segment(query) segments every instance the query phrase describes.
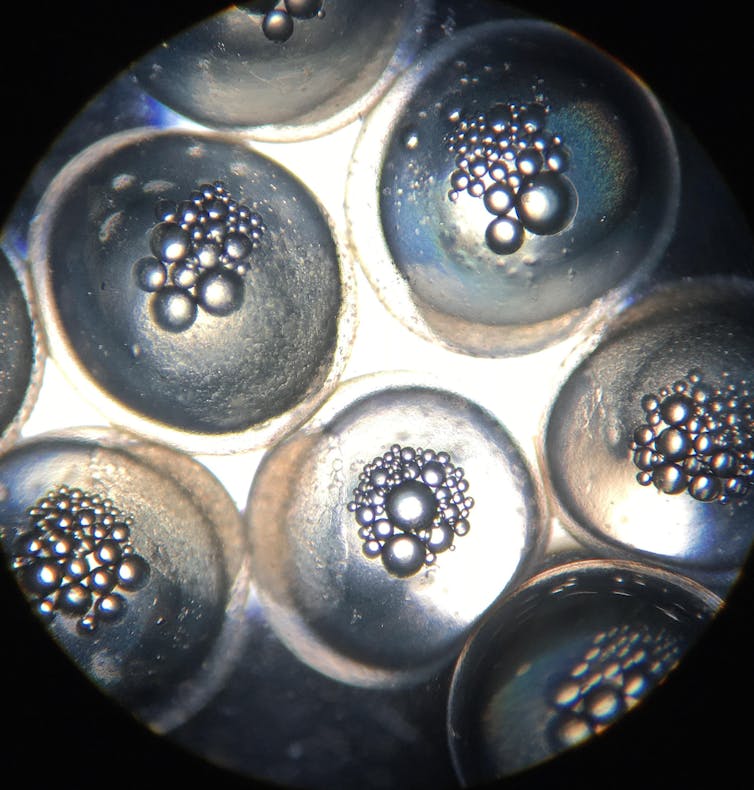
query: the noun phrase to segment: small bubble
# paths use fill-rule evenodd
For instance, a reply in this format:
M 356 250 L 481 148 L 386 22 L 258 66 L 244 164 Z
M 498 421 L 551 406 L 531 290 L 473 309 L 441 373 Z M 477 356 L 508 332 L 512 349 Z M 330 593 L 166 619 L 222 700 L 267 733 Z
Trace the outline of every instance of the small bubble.
M 265 15 L 262 25 L 262 30 L 266 38 L 271 41 L 277 43 L 282 43 L 288 40 L 293 33 L 294 27 L 294 22 L 291 16 L 285 11 L 276 9 L 269 12 Z
M 404 135 L 404 146 L 409 150 L 414 150 L 418 147 L 419 143 L 419 138 L 417 133 L 413 130 L 408 130 Z

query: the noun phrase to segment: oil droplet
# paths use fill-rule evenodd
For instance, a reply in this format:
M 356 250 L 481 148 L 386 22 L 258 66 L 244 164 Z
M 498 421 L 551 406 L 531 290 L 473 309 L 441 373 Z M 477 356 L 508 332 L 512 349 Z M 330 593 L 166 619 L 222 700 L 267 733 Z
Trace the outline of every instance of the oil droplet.
M 455 108 L 447 115 L 454 128 L 446 137 L 447 149 L 455 155 L 455 168 L 450 175 L 451 191 L 448 198 L 454 203 L 459 193 L 466 191 L 472 197 L 483 198 L 485 207 L 494 217 L 485 234 L 487 245 L 496 254 L 503 256 L 516 252 L 525 242 L 524 229 L 535 235 L 552 235 L 566 229 L 576 213 L 577 199 L 573 185 L 563 174 L 570 162 L 570 153 L 562 144 L 562 139 L 545 129 L 550 108 L 541 102 L 525 103 L 498 103 L 483 113 L 464 116 Z M 460 78 L 461 85 L 470 82 L 467 74 Z
M 665 494 L 679 494 L 686 491 L 697 501 L 725 503 L 732 499 L 741 499 L 747 495 L 754 481 L 754 468 L 751 464 L 750 448 L 754 432 L 754 405 L 744 382 L 725 382 L 714 385 L 702 381 L 702 372 L 693 369 L 686 378 L 660 390 L 659 397 L 652 392 L 641 399 L 645 422 L 634 430 L 629 444 L 634 464 L 640 471 L 637 479 L 642 486 L 652 483 Z

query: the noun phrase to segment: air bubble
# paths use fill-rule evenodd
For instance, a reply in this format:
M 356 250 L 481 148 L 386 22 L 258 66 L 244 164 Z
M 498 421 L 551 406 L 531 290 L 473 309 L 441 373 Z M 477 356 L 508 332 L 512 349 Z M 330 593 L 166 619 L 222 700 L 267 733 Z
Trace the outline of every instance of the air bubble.
M 148 292 L 155 292 L 164 287 L 167 281 L 167 271 L 165 265 L 159 260 L 153 257 L 146 257 L 139 260 L 135 267 L 135 273 L 139 287 Z
M 419 138 L 417 134 L 413 131 L 409 131 L 405 133 L 404 140 L 404 144 L 408 150 L 414 150 L 418 147 L 419 143 Z
M 501 254 L 511 254 L 520 248 L 524 241 L 524 230 L 522 224 L 516 220 L 509 217 L 500 217 L 491 222 L 488 226 L 485 236 L 488 246 L 495 252 Z
M 197 305 L 193 298 L 183 290 L 177 287 L 167 287 L 158 292 L 152 302 L 152 314 L 157 325 L 164 330 L 176 333 L 186 331 L 194 323 L 197 313 Z
M 516 214 L 526 229 L 540 235 L 551 235 L 562 231 L 572 220 L 576 212 L 577 201 L 574 189 L 568 180 L 555 173 L 542 173 L 524 182 L 517 193 Z
M 286 41 L 293 35 L 293 20 L 290 14 L 276 9 L 267 13 L 262 22 L 262 31 L 269 40 L 279 43 Z

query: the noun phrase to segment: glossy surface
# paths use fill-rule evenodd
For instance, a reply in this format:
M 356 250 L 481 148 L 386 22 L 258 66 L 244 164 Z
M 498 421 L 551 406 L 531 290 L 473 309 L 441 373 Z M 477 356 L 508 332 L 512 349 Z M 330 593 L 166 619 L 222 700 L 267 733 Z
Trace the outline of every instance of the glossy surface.
M 186 117 L 212 127 L 242 127 L 257 139 L 301 139 L 342 126 L 371 105 L 395 76 L 396 71 L 419 44 L 416 28 L 426 14 L 427 3 L 402 0 L 382 0 L 379 14 L 360 0 L 328 0 L 324 9 L 314 9 L 314 4 L 242 3 L 176 36 L 165 46 L 150 52 L 135 68 L 136 77 L 146 91 Z
M 433 565 L 438 554 L 454 548 L 454 538 L 466 535 L 470 528 L 468 518 L 475 501 L 468 494 L 469 483 L 464 477 L 464 470 L 454 465 L 448 452 L 394 445 L 380 457 L 365 465 L 353 493 L 353 500 L 347 504 L 360 527 L 359 534 L 363 541 L 362 550 L 367 557 L 380 557 L 387 571 L 399 577 L 414 575 L 424 565 Z
M 0 459 L 0 538 L 22 589 L 59 644 L 93 681 L 157 729 L 169 729 L 192 714 L 208 698 L 226 666 L 238 635 L 226 620 L 226 612 L 245 598 L 246 575 L 242 536 L 237 513 L 217 481 L 192 460 L 166 448 L 137 443 L 107 431 L 91 430 L 42 437 L 20 444 Z
M 108 138 L 85 151 L 57 176 L 40 205 L 31 240 L 36 280 L 55 355 L 77 384 L 90 388 L 106 409 L 113 401 L 120 407 L 116 420 L 129 420 L 157 434 L 163 424 L 180 441 L 179 432 L 216 436 L 229 435 L 248 445 L 316 405 L 333 379 L 343 298 L 339 255 L 328 220 L 304 186 L 285 170 L 232 140 L 217 136 L 149 131 Z
M 156 223 L 150 233 L 151 257 L 140 258 L 134 267 L 134 276 L 141 290 L 155 294 L 151 301 L 152 316 L 160 327 L 168 331 L 181 332 L 193 325 L 199 308 L 214 316 L 225 316 L 240 310 L 244 297 L 244 278 L 252 262 L 252 253 L 259 248 L 266 227 L 262 215 L 234 199 L 222 181 L 211 184 L 202 184 L 190 193 L 187 199 L 176 202 L 160 197 L 155 206 Z
M 600 345 L 567 380 L 552 409 L 545 444 L 549 475 L 575 535 L 600 542 L 604 551 L 614 552 L 617 548 L 696 573 L 730 572 L 744 561 L 752 540 L 751 500 L 747 496 L 752 435 L 748 389 L 754 367 L 754 327 L 751 320 L 750 283 L 711 280 L 664 289 L 625 313 Z
M 538 492 L 518 448 L 495 418 L 473 403 L 450 392 L 405 383 L 407 377 L 360 379 L 341 389 L 314 423 L 271 451 L 262 462 L 251 490 L 247 511 L 253 556 L 253 571 L 270 623 L 284 642 L 305 662 L 340 681 L 368 686 L 391 686 L 417 683 L 453 659 L 471 625 L 505 588 L 521 577 L 546 538 Z M 434 457 L 443 459 L 445 468 L 428 458 L 414 479 L 408 477 L 385 493 L 373 487 L 369 493 L 375 516 L 370 529 L 378 532 L 384 542 L 368 537 L 349 505 L 355 486 L 363 480 L 365 462 L 369 462 L 376 480 L 386 469 L 372 460 L 387 435 L 412 448 L 444 448 Z M 418 479 L 423 471 L 427 477 L 453 475 L 454 484 L 433 488 Z M 453 537 L 445 531 L 455 525 L 464 537 L 440 551 Z M 391 462 L 400 451 L 388 450 L 380 459 Z M 467 496 L 460 482 L 466 478 L 474 496 Z M 361 508 L 361 521 L 368 520 L 367 508 Z M 383 563 L 372 562 L 379 553 Z M 455 471 L 448 472 L 450 457 Z
M 535 350 L 564 336 L 598 308 L 597 300 L 625 287 L 655 266 L 668 243 L 678 207 L 679 185 L 678 158 L 671 130 L 654 97 L 619 64 L 565 31 L 539 22 L 511 20 L 473 26 L 425 51 L 421 60 L 402 77 L 366 124 L 355 152 L 349 197 L 353 235 L 368 276 L 388 308 L 410 327 L 466 352 L 494 355 Z M 360 198 L 376 188 L 380 202 L 366 212 Z
M 454 675 L 449 704 L 449 738 L 456 766 L 465 787 L 519 772 L 601 733 L 640 702 L 672 670 L 718 607 L 720 600 L 685 578 L 654 572 L 635 565 L 606 562 L 565 565 L 533 579 L 493 610 L 468 642 Z
M 99 700 L 35 634 L 18 626 L 24 602 L 6 607 L 8 632 L 18 635 L 2 658 L 25 657 L 8 674 L 19 681 L 6 690 L 6 708 L 23 731 L 11 736 L 10 748 L 34 767 L 35 778 L 60 775 L 59 761 L 39 761 L 40 743 L 31 736 L 39 725 L 39 715 L 54 698 L 61 709 L 76 711 L 75 720 L 102 722 L 86 734 L 88 775 L 112 776 L 113 744 L 126 754 L 131 774 L 152 777 L 167 770 L 171 782 L 205 777 L 207 783 L 244 787 L 263 779 L 286 785 L 333 787 L 333 775 L 343 785 L 383 787 L 457 787 L 445 742 L 444 719 L 448 677 L 442 672 L 414 688 L 391 691 L 358 688 L 339 683 L 309 668 L 277 640 L 252 596 L 237 625 L 248 625 L 241 655 L 216 697 L 173 735 L 188 751 L 150 737 L 104 699 Z M 535 772 L 523 786 L 605 783 L 635 787 L 654 781 L 672 786 L 684 772 L 713 777 L 714 784 L 736 775 L 731 766 L 748 753 L 744 730 L 709 723 L 728 723 L 724 699 L 748 708 L 747 617 L 733 630 L 727 609 L 687 665 L 684 661 L 652 699 L 599 738 Z M 718 161 L 731 157 L 727 177 L 744 186 L 743 199 L 749 200 L 745 147 L 748 107 L 734 87 L 740 70 L 717 68 L 733 54 L 743 26 L 731 24 L 729 15 L 704 14 L 704 56 L 682 57 L 694 37 L 669 38 L 662 31 L 678 27 L 663 8 L 639 3 L 620 19 L 620 35 L 600 16 L 579 16 L 577 3 L 547 10 L 620 56 L 673 105 L 687 89 L 693 101 L 675 106 L 693 123 Z M 360 276 L 359 331 L 346 376 L 398 367 L 440 374 L 443 387 L 463 386 L 466 398 L 481 403 L 509 428 L 539 477 L 531 436 L 539 436 L 538 419 L 572 366 L 563 349 L 529 358 L 485 361 L 447 352 L 408 333 L 385 312 Z M 63 32 L 78 9 L 50 7 L 34 18 L 35 51 L 20 75 L 15 61 L 3 90 L 11 93 L 54 53 L 37 88 L 16 93 L 8 106 L 27 121 L 6 162 L 20 162 L 40 130 L 62 124 L 84 97 L 105 83 L 109 71 L 96 60 L 105 43 L 109 58 L 132 41 L 122 20 L 135 13 L 138 42 L 127 58 L 146 50 L 183 23 L 182 13 L 153 5 L 146 14 L 133 5 L 110 8 L 106 30 L 86 35 L 77 49 L 68 46 L 73 36 L 66 32 L 64 44 L 43 34 L 52 18 Z M 722 184 L 676 127 L 681 149 L 685 210 L 664 265 L 655 270 L 653 282 L 718 271 L 727 274 L 747 269 L 741 222 Z M 175 124 L 177 119 L 139 90 L 128 76 L 97 102 L 98 111 L 78 118 L 74 139 L 69 137 L 43 165 L 13 215 L 30 217 L 46 173 L 55 173 L 81 145 L 130 125 Z M 304 147 L 270 146 L 264 152 L 285 163 L 318 195 L 337 220 L 342 202 L 340 167 L 350 154 L 353 138 L 346 132 Z M 27 429 L 36 433 L 48 417 L 81 424 L 90 412 L 66 399 L 67 387 L 52 365 L 40 404 Z M 426 35 L 440 39 L 490 16 L 492 5 L 471 3 L 440 4 Z M 239 503 L 243 505 L 258 459 L 256 454 L 207 458 Z M 591 553 L 593 548 L 573 546 L 555 529 L 546 563 L 557 563 L 574 552 Z M 57 746 L 80 754 L 81 727 L 56 731 Z M 27 229 L 24 220 L 8 229 L 3 244 L 14 246 Z M 197 754 L 242 774 L 241 779 L 209 767 Z M 654 72 L 647 64 L 651 51 L 669 61 Z M 318 19 L 296 22 L 292 39 Z M 476 530 L 471 509 L 471 535 L 455 541 L 458 552 Z M 87 59 L 83 72 L 74 71 L 78 53 Z M 315 164 L 327 161 L 327 176 L 317 176 Z M 380 436 L 379 449 L 387 449 L 392 439 Z M 715 42 L 725 40 L 722 59 Z M 65 56 L 65 80 L 58 65 Z M 685 20 L 692 29 L 701 17 Z M 724 35 L 716 35 L 724 18 Z M 380 560 L 371 564 L 384 573 Z
M 126 593 L 136 591 L 145 585 L 151 573 L 149 563 L 135 551 L 130 539 L 133 523 L 131 516 L 122 513 L 112 502 L 98 494 L 89 494 L 79 489 L 62 486 L 50 491 L 28 508 L 27 530 L 20 532 L 12 543 L 12 564 L 21 585 L 29 597 L 34 608 L 43 618 L 51 621 L 59 613 L 76 617 L 77 630 L 81 634 L 94 634 L 102 623 L 115 622 L 122 618 L 127 607 Z

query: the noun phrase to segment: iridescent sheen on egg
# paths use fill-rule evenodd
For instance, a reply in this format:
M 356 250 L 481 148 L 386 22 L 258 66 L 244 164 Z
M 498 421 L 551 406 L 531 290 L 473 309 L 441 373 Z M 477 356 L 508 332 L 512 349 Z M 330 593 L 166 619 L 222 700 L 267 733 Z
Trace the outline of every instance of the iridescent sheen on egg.
M 466 787 L 477 786 L 524 771 L 604 732 L 631 710 L 645 701 L 675 668 L 722 602 L 717 596 L 687 578 L 634 563 L 595 560 L 561 564 L 524 582 L 513 594 L 499 600 L 470 639 L 455 669 L 449 700 L 449 741 L 461 783 Z
M 524 230 L 536 235 L 550 235 L 560 232 L 572 221 L 576 211 L 577 199 L 573 185 L 563 174 L 568 168 L 570 154 L 561 137 L 546 129 L 546 123 L 550 108 L 538 100 L 527 104 L 515 102 L 497 104 L 487 113 L 481 113 L 475 117 L 463 117 L 458 110 L 452 110 L 448 119 L 455 126 L 447 138 L 448 150 L 455 155 L 456 170 L 451 173 L 449 199 L 455 203 L 463 191 L 472 197 L 482 198 L 487 211 L 495 217 L 488 226 L 485 235 L 488 247 L 498 255 L 508 255 L 517 251 L 525 241 Z
M 430 48 L 419 66 L 409 69 L 367 121 L 356 149 L 349 204 L 356 243 L 370 278 L 385 303 L 412 327 L 461 351 L 497 355 L 542 348 L 584 321 L 614 289 L 624 289 L 652 268 L 669 240 L 680 189 L 675 141 L 668 121 L 649 92 L 621 65 L 566 31 L 538 22 L 511 19 L 469 27 Z M 379 209 L 379 226 L 362 214 L 358 194 L 373 189 Z M 372 150 L 387 139 L 375 179 Z M 396 277 L 385 275 L 393 265 Z
M 625 622 L 597 632 L 588 646 L 571 667 L 554 675 L 546 696 L 551 712 L 546 728 L 553 752 L 558 752 L 600 733 L 620 718 L 622 714 L 631 709 L 671 671 L 682 655 L 684 645 L 671 630 L 663 628 L 650 628 L 645 622 L 633 627 Z

